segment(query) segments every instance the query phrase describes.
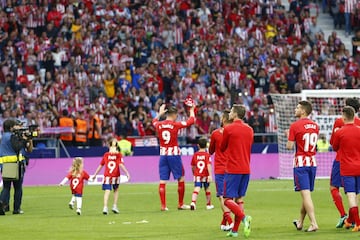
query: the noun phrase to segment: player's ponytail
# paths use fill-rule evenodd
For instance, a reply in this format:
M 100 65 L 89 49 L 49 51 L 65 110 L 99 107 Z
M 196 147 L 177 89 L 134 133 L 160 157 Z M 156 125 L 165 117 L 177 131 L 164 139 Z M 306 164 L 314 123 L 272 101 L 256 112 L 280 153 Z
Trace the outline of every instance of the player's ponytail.
M 72 165 L 70 171 L 73 177 L 74 175 L 74 177 L 81 173 L 83 165 L 83 158 L 81 157 L 77 157 L 73 159 Z

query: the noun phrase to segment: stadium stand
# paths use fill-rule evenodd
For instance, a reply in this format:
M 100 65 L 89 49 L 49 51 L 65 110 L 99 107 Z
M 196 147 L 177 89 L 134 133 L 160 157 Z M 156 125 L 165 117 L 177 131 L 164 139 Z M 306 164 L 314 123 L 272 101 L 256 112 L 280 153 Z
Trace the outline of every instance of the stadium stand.
M 124 133 L 128 136 L 151 136 L 155 132 L 150 123 L 160 105 L 165 103 L 177 106 L 180 111 L 180 119 L 187 113 L 182 101 L 190 95 L 198 105 L 198 124 L 179 134 L 190 143 L 200 134 L 208 134 L 219 125 L 219 116 L 222 110 L 235 102 L 245 104 L 249 110 L 256 109 L 256 116 L 260 115 L 264 126 L 258 127 L 252 110 L 247 118 L 252 120 L 258 129 L 264 129 L 264 137 L 258 141 L 268 141 L 266 134 L 273 134 L 277 131 L 270 93 L 294 93 L 306 89 L 330 89 L 359 88 L 360 74 L 360 51 L 354 52 L 346 47 L 336 31 L 327 37 L 317 23 L 319 12 L 318 4 L 303 0 L 292 0 L 284 6 L 280 0 L 231 0 L 227 1 L 215 0 L 202 1 L 188 0 L 104 1 L 38 0 L 4 1 L 0 2 L 0 53 L 1 57 L 0 86 L 0 123 L 10 117 L 15 117 L 29 125 L 38 123 L 40 130 L 58 127 L 61 114 L 65 109 L 73 117 L 88 120 L 90 110 L 94 110 L 101 121 L 102 138 Z M 358 5 L 355 12 L 359 13 Z

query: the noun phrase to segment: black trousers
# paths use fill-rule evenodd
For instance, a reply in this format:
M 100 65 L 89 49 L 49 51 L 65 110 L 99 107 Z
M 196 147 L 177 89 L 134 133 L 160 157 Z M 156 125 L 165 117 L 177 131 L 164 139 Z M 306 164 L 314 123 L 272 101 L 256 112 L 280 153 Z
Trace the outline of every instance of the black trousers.
M 23 179 L 25 170 L 24 165 L 22 162 L 19 166 L 20 176 L 18 180 L 3 180 L 3 189 L 0 195 L 0 201 L 2 201 L 4 205 L 9 205 L 11 184 L 14 188 L 14 200 L 13 211 L 19 211 L 21 208 L 22 199 L 23 191 Z

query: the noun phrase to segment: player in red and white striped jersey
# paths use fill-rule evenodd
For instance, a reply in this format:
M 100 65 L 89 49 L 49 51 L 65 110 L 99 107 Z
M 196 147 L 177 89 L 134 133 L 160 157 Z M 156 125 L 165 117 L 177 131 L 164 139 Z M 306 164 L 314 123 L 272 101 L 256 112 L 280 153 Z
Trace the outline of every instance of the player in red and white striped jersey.
M 83 158 L 79 157 L 75 157 L 72 163 L 71 169 L 67 175 L 61 182 L 59 185 L 62 186 L 68 181 L 70 180 L 70 188 L 72 193 L 72 197 L 69 203 L 70 210 L 74 208 L 74 204 L 76 201 L 77 207 L 76 205 L 77 209 L 76 211 L 78 215 L 81 215 L 82 201 L 83 189 L 85 180 L 89 180 L 90 176 L 89 175 L 83 168 L 84 164 L 83 162 Z
M 204 187 L 207 202 L 206 209 L 209 210 L 213 209 L 215 207 L 211 203 L 211 192 L 209 187 L 212 180 L 211 161 L 211 155 L 207 152 L 206 148 L 207 144 L 207 140 L 204 138 L 200 138 L 198 141 L 199 150 L 193 155 L 191 163 L 193 173 L 194 177 L 194 190 L 192 195 L 191 210 L 196 210 L 196 204 L 198 195 L 202 187 Z
M 181 159 L 181 151 L 178 145 L 178 133 L 180 129 L 188 127 L 195 123 L 195 114 L 194 112 L 195 106 L 193 102 L 190 109 L 190 116 L 187 121 L 177 122 L 177 107 L 170 107 L 169 109 L 165 109 L 166 105 L 164 103 L 160 108 L 158 114 L 153 120 L 152 122 L 158 134 L 159 139 L 160 151 L 159 173 L 160 177 L 159 192 L 161 204 L 161 211 L 167 211 L 168 209 L 166 205 L 166 182 L 170 177 L 171 172 L 173 175 L 174 179 L 178 180 L 178 209 L 189 209 L 189 206 L 184 205 L 184 195 L 185 191 L 184 176 L 184 171 Z M 159 121 L 159 118 L 165 114 L 167 113 L 165 121 Z
M 118 197 L 118 193 L 120 180 L 120 167 L 124 171 L 128 179 L 130 179 L 129 173 L 124 165 L 123 157 L 117 148 L 117 139 L 113 138 L 109 140 L 109 152 L 105 153 L 100 163 L 100 164 L 96 170 L 92 179 L 95 180 L 96 176 L 104 165 L 105 167 L 104 174 L 104 178 L 102 188 L 104 191 L 104 203 L 103 214 L 106 215 L 108 214 L 108 203 L 110 192 L 113 188 L 114 192 L 114 201 L 113 205 L 112 210 L 115 214 L 119 213 L 117 206 Z
M 300 119 L 291 125 L 288 134 L 288 140 L 286 148 L 290 150 L 294 149 L 294 145 L 296 144 L 296 151 L 294 161 L 294 179 L 295 191 L 300 191 L 302 198 L 302 203 L 300 211 L 300 219 L 293 222 L 298 231 L 303 228 L 303 224 L 306 214 L 310 217 L 311 224 L 307 231 L 311 232 L 316 231 L 318 227 L 315 216 L 314 207 L 311 197 L 311 191 L 313 191 L 316 172 L 316 162 L 315 158 L 317 141 L 319 132 L 319 125 L 308 118 L 312 111 L 311 103 L 307 101 L 300 101 L 295 110 L 295 116 Z

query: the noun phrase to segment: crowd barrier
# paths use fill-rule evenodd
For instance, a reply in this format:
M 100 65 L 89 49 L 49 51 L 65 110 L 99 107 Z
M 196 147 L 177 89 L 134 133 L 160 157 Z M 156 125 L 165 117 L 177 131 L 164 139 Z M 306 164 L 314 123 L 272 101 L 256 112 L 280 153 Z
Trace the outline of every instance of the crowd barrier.
M 31 159 L 24 178 L 24 185 L 29 186 L 54 185 L 59 184 L 66 175 L 71 165 L 72 159 L 70 158 L 59 158 L 45 159 Z M 125 157 L 125 164 L 131 175 L 131 183 L 150 183 L 159 181 L 158 167 L 159 157 L 157 156 L 134 156 L 130 157 Z M 251 177 L 253 179 L 264 179 L 275 178 L 279 176 L 278 154 L 252 154 L 251 167 L 252 172 Z M 84 164 L 84 168 L 89 174 L 93 174 L 101 160 L 101 157 L 85 157 Z M 193 181 L 190 163 L 191 161 L 191 156 L 182 156 L 185 172 L 186 181 Z

